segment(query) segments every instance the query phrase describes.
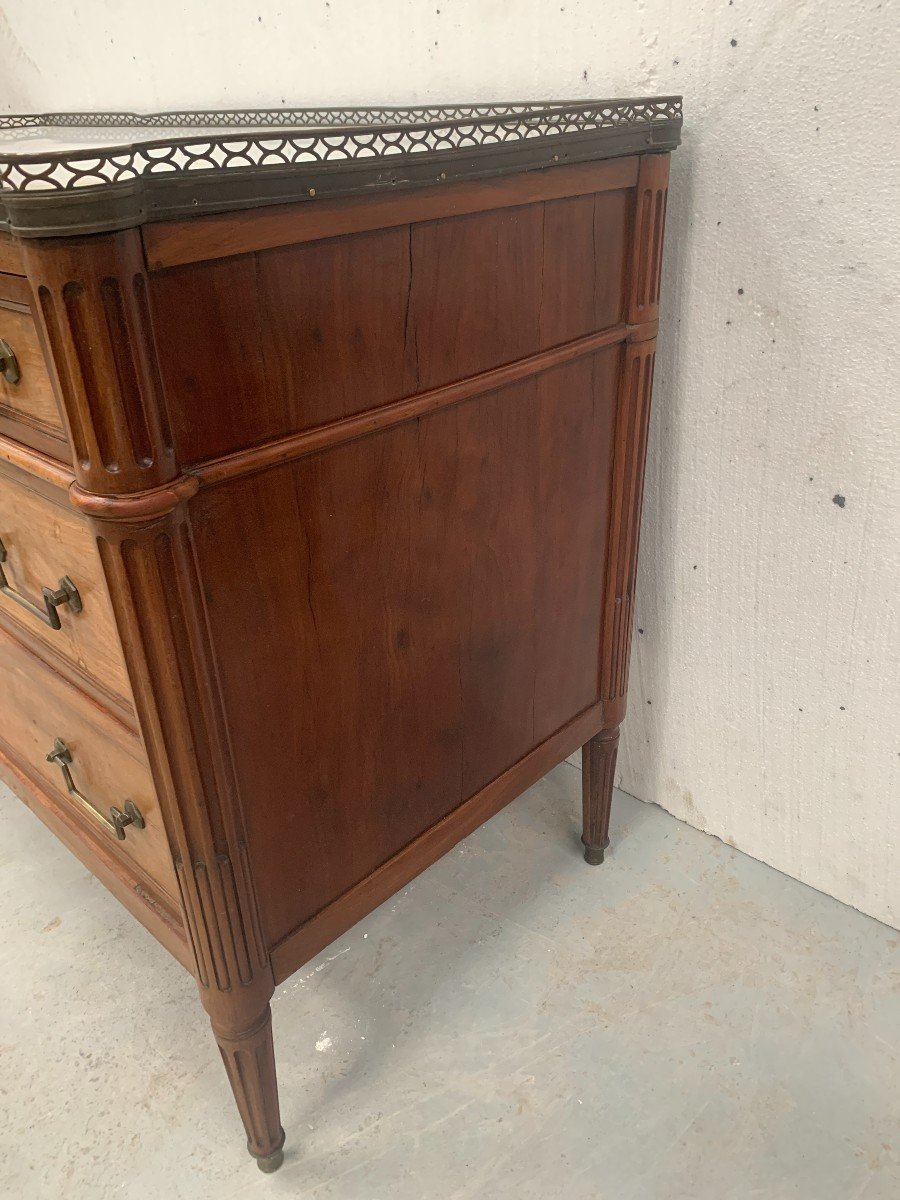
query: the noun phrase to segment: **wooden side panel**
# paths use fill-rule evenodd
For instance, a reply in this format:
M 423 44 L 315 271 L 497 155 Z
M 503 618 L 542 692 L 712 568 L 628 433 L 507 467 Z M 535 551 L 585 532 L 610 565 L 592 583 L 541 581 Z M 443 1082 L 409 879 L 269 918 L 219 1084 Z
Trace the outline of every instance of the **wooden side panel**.
M 548 346 L 615 325 L 624 317 L 627 248 L 633 192 L 616 190 L 589 196 L 576 196 L 545 205 L 543 226 L 544 270 L 540 313 L 541 343 Z
M 373 870 L 598 699 L 597 678 L 610 463 L 621 347 L 609 347 L 588 358 L 385 432 L 201 494 L 191 503 L 195 545 L 234 752 L 251 858 L 255 872 L 266 939 L 269 945 Z
M 412 228 L 412 259 L 416 267 L 410 296 L 409 351 L 414 358 L 416 389 L 432 387 L 524 356 L 541 348 L 540 324 L 543 254 L 544 204 L 478 214 L 445 221 L 425 223 Z
M 625 235 L 629 194 L 618 191 L 422 224 L 412 227 L 412 282 L 407 347 L 415 365 L 414 390 L 437 386 L 525 356 L 615 324 L 622 316 Z
M 364 408 L 377 407 L 410 391 L 410 364 L 403 359 L 412 267 L 408 226 L 329 241 L 316 242 L 259 255 L 259 294 L 264 320 L 262 351 L 268 377 L 286 411 L 287 424 L 293 429 L 320 424 Z
M 142 230 L 146 258 L 151 270 L 204 261 L 348 234 L 516 206 L 533 202 L 633 188 L 642 158 L 634 155 L 598 162 L 588 162 L 492 178 L 347 197 L 281 205 L 145 225 Z
M 332 238 L 158 273 L 149 278 L 176 451 L 181 461 L 192 464 L 360 412 L 493 368 L 621 321 L 632 192 L 620 189 Z
M 272 957 L 275 979 L 279 983 L 405 885 L 518 796 L 597 733 L 603 722 L 602 706 L 598 704 L 580 713 L 442 820 L 431 826 L 420 836 L 399 849 L 385 864 L 367 876 L 290 934 L 273 949 Z

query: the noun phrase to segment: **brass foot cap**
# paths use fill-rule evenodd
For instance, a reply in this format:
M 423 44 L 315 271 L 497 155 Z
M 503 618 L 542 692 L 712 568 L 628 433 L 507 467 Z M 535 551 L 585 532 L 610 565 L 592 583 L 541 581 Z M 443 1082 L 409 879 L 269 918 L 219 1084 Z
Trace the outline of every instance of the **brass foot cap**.
M 604 861 L 604 853 L 610 844 L 608 836 L 601 845 L 590 845 L 584 842 L 584 857 L 586 862 L 591 865 L 601 865 Z
M 280 1143 L 273 1151 L 266 1155 L 258 1155 L 253 1151 L 248 1138 L 248 1149 L 256 1161 L 259 1170 L 265 1173 L 273 1173 L 281 1167 L 284 1159 L 283 1147 L 285 1139 L 285 1134 L 282 1128 Z
M 269 1155 L 265 1156 L 256 1157 L 256 1162 L 259 1170 L 265 1173 L 272 1173 L 278 1170 L 282 1164 L 284 1159 L 284 1153 L 282 1149 L 278 1149 Z

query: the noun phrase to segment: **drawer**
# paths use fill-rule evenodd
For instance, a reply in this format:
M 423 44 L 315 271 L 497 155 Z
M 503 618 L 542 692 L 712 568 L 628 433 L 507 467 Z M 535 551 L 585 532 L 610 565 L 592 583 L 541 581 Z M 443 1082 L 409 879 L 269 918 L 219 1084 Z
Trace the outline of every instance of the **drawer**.
M 70 684 L 11 636 L 0 630 L 0 747 L 9 759 L 54 801 L 74 818 L 88 839 L 102 839 L 105 847 L 137 867 L 173 900 L 178 894 L 173 865 L 142 741 L 107 711 Z M 131 812 L 130 805 L 134 805 L 144 828 L 133 823 L 124 827 L 121 841 L 108 819 L 112 806 L 127 816 Z M 66 748 L 65 762 L 47 760 L 60 743 Z M 68 785 L 61 766 L 67 766 L 70 781 Z M 71 785 L 84 799 L 69 794 Z
M 58 405 L 35 322 L 31 314 L 31 292 L 26 280 L 20 277 L 0 274 L 0 432 L 61 461 L 70 463 L 72 459 L 64 422 Z
M 70 504 L 67 494 L 13 468 L 0 468 L 0 568 L 6 586 L 0 581 L 0 615 L 7 626 L 12 622 L 29 639 L 37 639 L 54 656 L 60 656 L 73 665 L 98 694 L 99 698 L 131 714 L 133 707 L 124 659 L 97 547 L 89 526 Z M 47 622 L 48 612 L 41 589 L 60 592 L 60 580 L 69 579 L 77 592 L 76 603 L 61 603 L 55 610 L 59 628 L 52 628 Z

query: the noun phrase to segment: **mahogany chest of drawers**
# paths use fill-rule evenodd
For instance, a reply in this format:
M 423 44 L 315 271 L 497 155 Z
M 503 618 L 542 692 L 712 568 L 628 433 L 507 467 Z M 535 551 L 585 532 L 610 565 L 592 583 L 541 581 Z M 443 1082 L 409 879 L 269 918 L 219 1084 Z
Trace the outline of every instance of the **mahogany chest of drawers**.
M 0 643 L 0 775 L 195 977 L 258 1165 L 274 1171 L 283 1156 L 269 1005 L 273 987 L 578 747 L 583 747 L 585 858 L 602 862 L 625 694 L 658 305 L 669 152 L 679 141 L 679 98 L 450 109 L 15 117 L 0 118 Z

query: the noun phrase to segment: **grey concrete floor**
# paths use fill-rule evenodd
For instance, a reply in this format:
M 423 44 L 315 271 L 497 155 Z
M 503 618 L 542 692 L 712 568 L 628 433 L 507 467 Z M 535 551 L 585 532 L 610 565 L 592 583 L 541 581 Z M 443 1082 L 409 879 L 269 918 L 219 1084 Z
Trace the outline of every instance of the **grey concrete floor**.
M 247 1157 L 222 1068 L 189 978 L 23 807 L 0 788 L 0 999 L 0 1195 L 18 1200 L 111 1197 L 146 1200 L 312 1197 L 323 1200 L 752 1200 L 896 1200 L 900 1195 L 900 934 L 625 795 L 616 795 L 612 850 L 604 867 L 586 867 L 577 851 L 580 774 L 566 763 L 279 988 L 273 1005 L 287 1154 L 281 1173 L 265 1178 Z

